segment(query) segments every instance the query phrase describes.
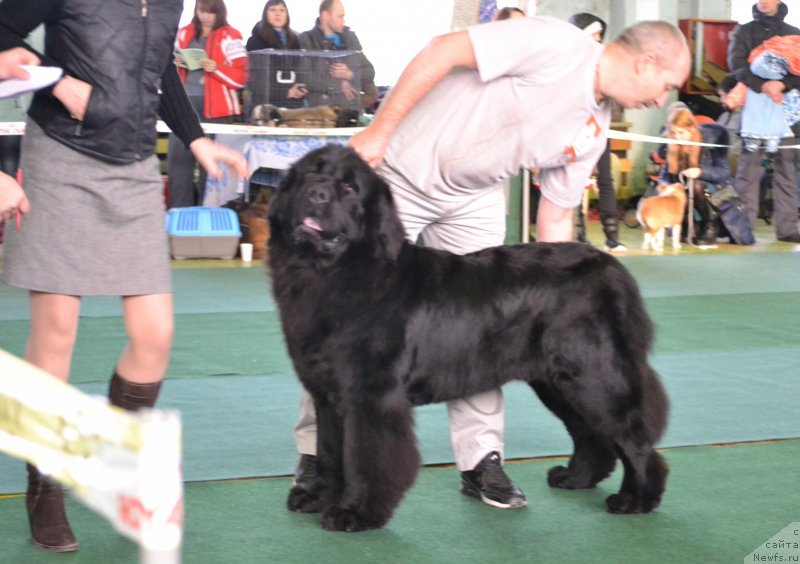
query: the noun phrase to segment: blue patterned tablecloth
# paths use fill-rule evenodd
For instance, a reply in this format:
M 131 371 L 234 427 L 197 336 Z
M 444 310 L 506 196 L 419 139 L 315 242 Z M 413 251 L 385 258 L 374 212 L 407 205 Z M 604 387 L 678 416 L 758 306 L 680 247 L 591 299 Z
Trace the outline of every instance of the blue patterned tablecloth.
M 346 145 L 351 135 L 296 135 L 260 135 L 216 134 L 215 141 L 241 152 L 247 160 L 251 174 L 261 167 L 282 170 L 286 170 L 298 159 L 310 151 L 330 143 Z M 235 198 L 244 190 L 245 184 L 223 165 L 223 174 L 220 179 L 208 178 L 203 202 L 205 206 L 218 207 Z

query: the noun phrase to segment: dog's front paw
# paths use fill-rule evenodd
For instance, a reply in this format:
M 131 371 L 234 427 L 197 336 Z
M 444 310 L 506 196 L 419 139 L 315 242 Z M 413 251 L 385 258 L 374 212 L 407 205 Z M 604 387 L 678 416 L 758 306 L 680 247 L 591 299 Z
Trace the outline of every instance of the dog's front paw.
M 380 528 L 385 524 L 386 520 L 381 520 L 367 517 L 352 508 L 347 508 L 336 506 L 329 506 L 323 512 L 321 518 L 321 523 L 323 528 L 328 531 L 357 532 Z
M 555 466 L 548 471 L 548 484 L 550 487 L 564 489 L 589 489 L 595 486 L 590 477 L 583 477 L 577 476 L 566 467 L 562 466 Z
M 640 513 L 636 496 L 627 492 L 619 492 L 621 493 L 609 495 L 605 501 L 608 513 L 623 514 Z
M 660 505 L 660 497 L 649 499 L 627 492 L 619 492 L 621 493 L 609 495 L 606 499 L 606 505 L 608 513 L 619 514 L 641 514 L 650 512 Z
M 628 492 L 619 492 L 621 493 L 609 495 L 606 499 L 606 505 L 608 513 L 621 514 L 640 514 L 649 513 L 658 507 L 661 501 L 661 497 L 641 497 Z
M 312 493 L 307 489 L 297 486 L 291 488 L 287 501 L 287 508 L 291 511 L 303 513 L 319 513 L 322 509 L 322 503 L 318 496 Z

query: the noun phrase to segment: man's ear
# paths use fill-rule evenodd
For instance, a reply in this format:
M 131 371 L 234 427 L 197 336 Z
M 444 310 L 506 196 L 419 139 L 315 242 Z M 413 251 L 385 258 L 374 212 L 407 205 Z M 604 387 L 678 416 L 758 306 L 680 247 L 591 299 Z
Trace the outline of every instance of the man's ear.
M 636 55 L 635 64 L 637 74 L 642 74 L 646 70 L 648 66 L 656 67 L 657 59 L 655 53 L 648 51 Z

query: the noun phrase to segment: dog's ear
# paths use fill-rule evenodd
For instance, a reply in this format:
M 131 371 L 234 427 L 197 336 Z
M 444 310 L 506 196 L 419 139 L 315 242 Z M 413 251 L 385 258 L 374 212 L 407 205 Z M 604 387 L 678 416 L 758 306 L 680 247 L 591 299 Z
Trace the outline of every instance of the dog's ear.
M 398 215 L 389 186 L 371 167 L 359 158 L 359 162 L 356 168 L 355 181 L 364 194 L 365 228 L 367 238 L 374 246 L 374 253 L 376 258 L 393 260 L 397 258 L 405 241 L 405 231 Z
M 297 180 L 297 173 L 293 165 L 283 179 L 269 202 L 269 211 L 268 216 L 271 233 L 276 237 L 283 233 L 283 225 L 288 219 L 292 217 L 291 210 L 292 197 L 291 195 L 292 187 Z M 291 232 L 292 226 L 287 226 L 287 232 Z

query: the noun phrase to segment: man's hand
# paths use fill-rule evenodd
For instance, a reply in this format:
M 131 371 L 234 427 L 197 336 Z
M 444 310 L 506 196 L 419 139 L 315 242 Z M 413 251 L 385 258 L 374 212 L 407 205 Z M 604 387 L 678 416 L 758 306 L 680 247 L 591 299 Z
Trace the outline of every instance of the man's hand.
M 329 66 L 329 73 L 332 78 L 347 80 L 346 81 L 352 80 L 354 74 L 352 70 L 350 70 L 348 66 L 342 63 L 334 63 Z
M 783 92 L 785 88 L 784 84 L 780 81 L 774 80 L 768 80 L 763 84 L 762 89 L 762 93 L 766 94 L 772 101 L 778 104 L 783 103 Z
M 202 137 L 192 142 L 189 147 L 196 159 L 207 172 L 211 176 L 218 179 L 222 176 L 222 171 L 219 166 L 219 162 L 222 162 L 233 168 L 234 171 L 240 179 L 247 179 L 249 176 L 248 166 L 242 154 L 228 147 L 216 143 L 206 137 Z
M 60 100 L 73 117 L 79 121 L 83 121 L 91 94 L 92 90 L 92 86 L 85 82 L 67 75 L 58 82 L 53 89 L 53 93 L 56 98 Z
M 29 73 L 20 65 L 40 65 L 40 60 L 36 55 L 26 49 L 20 47 L 16 47 L 2 52 L 0 52 L 0 79 L 5 80 L 5 79 L 14 78 L 22 80 L 26 80 L 30 78 Z
M 357 152 L 361 158 L 374 168 L 380 165 L 383 160 L 386 149 L 389 143 L 389 138 L 381 136 L 376 128 L 370 126 L 350 138 L 349 146 Z
M 356 100 L 359 94 L 359 90 L 354 87 L 349 81 L 343 80 L 341 84 L 342 86 L 342 91 L 346 99 L 350 101 Z

